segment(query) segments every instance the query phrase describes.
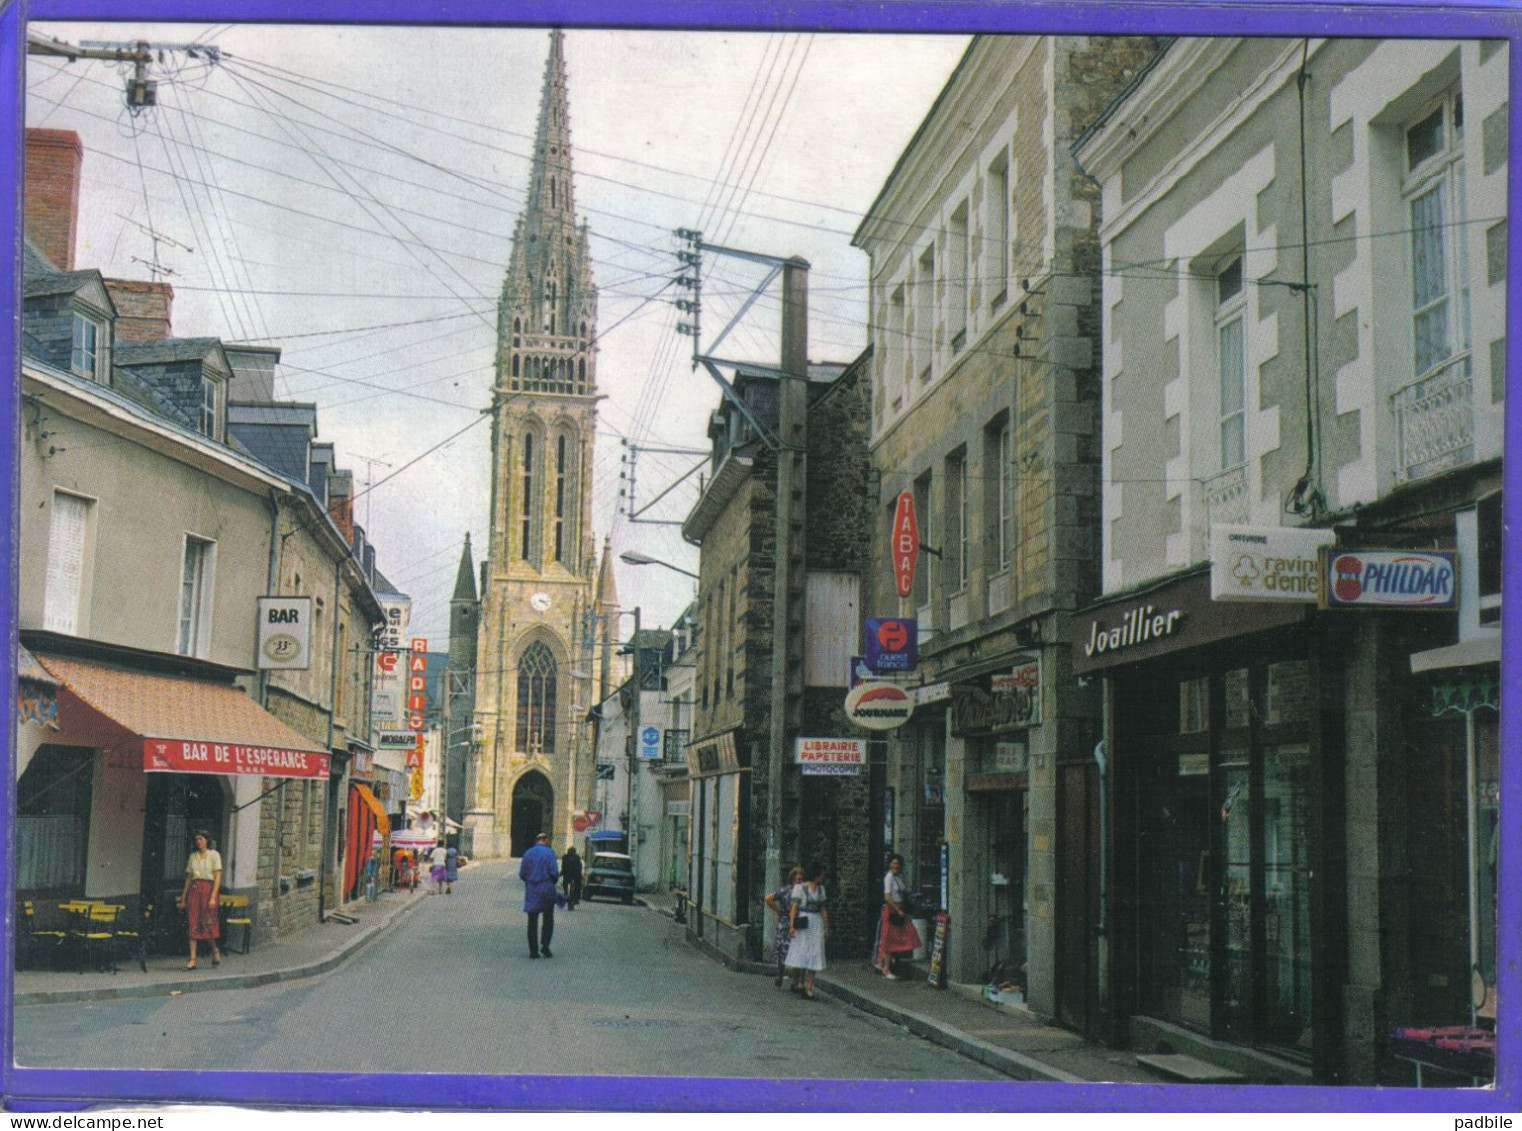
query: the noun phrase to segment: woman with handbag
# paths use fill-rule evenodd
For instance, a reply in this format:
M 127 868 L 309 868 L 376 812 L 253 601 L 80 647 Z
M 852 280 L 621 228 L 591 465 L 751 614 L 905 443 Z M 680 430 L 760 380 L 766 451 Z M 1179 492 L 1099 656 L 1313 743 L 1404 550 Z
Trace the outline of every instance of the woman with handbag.
M 774 985 L 781 988 L 786 970 L 785 964 L 790 938 L 789 926 L 791 894 L 793 889 L 803 878 L 803 868 L 794 865 L 788 872 L 782 885 L 764 898 L 767 906 L 777 917 L 772 956 L 776 969 Z M 792 988 L 795 992 L 801 989 L 801 972 L 794 970 L 792 974 Z
M 809 1000 L 815 1000 L 814 985 L 816 972 L 825 969 L 825 942 L 828 935 L 827 893 L 823 883 L 825 868 L 821 863 L 813 863 L 806 869 L 804 881 L 794 886 L 790 897 L 789 920 L 789 941 L 786 966 L 803 974 L 802 996 Z
M 886 979 L 895 980 L 897 976 L 891 971 L 894 954 L 912 952 L 921 946 L 919 935 L 906 910 L 906 888 L 901 874 L 903 863 L 901 855 L 895 854 L 890 857 L 883 883 L 883 903 L 878 932 L 878 945 L 875 957 L 877 969 Z

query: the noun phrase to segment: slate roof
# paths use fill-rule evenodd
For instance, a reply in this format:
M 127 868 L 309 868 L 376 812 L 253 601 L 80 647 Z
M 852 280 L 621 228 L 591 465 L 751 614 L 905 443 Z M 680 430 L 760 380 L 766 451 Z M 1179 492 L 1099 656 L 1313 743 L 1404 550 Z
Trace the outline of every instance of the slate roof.
M 113 360 L 119 366 L 129 366 L 203 359 L 209 354 L 221 348 L 221 342 L 217 337 L 168 339 L 151 342 L 119 342 L 114 345 Z

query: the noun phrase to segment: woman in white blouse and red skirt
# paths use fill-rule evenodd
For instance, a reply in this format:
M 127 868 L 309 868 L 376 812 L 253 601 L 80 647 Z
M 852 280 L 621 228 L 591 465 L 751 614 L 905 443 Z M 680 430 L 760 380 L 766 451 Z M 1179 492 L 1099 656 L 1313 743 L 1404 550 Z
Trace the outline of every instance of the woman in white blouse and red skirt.
M 216 942 L 220 935 L 219 905 L 223 866 L 219 852 L 211 848 L 209 834 L 204 830 L 197 830 L 193 837 L 194 848 L 187 860 L 184 886 L 179 901 L 186 913 L 189 937 L 189 960 L 184 969 L 196 970 L 199 940 L 206 940 L 210 947 L 213 967 L 221 964 L 221 954 Z
M 890 857 L 883 883 L 883 905 L 880 917 L 876 966 L 886 979 L 897 980 L 892 971 L 892 961 L 895 954 L 916 951 L 922 944 L 914 925 L 905 910 L 905 884 L 901 875 L 903 861 L 901 855 L 895 854 Z

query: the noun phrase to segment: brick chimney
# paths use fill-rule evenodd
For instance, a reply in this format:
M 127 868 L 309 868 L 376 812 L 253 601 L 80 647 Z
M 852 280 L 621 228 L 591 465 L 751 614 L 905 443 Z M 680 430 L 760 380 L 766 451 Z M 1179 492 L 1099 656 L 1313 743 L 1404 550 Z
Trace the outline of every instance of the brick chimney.
M 161 341 L 171 337 L 171 313 L 173 290 L 169 283 L 127 280 L 107 279 L 105 284 L 117 310 L 117 318 L 114 325 L 114 335 L 117 341 L 142 342 Z
M 73 131 L 28 128 L 25 133 L 25 236 L 61 271 L 72 271 L 74 266 L 74 252 L 83 150 L 79 135 Z

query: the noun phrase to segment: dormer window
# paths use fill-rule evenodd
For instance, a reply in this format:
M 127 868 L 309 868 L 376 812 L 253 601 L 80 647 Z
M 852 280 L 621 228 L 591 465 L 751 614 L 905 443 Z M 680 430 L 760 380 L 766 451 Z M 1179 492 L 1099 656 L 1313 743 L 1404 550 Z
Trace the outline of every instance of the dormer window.
M 198 427 L 203 434 L 212 439 L 220 439 L 220 402 L 222 395 L 223 383 L 208 375 L 202 375 L 202 400 L 199 417 Z
M 73 318 L 70 370 L 77 375 L 93 381 L 103 381 L 107 327 L 104 321 L 81 312 L 75 311 Z

